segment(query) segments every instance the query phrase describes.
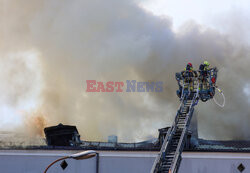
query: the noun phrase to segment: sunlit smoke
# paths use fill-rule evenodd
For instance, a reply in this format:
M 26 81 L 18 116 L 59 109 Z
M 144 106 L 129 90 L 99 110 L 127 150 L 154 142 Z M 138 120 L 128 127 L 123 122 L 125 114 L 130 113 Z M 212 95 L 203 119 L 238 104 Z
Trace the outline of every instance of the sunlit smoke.
M 34 111 L 36 112 L 32 112 L 31 115 L 26 114 L 26 119 L 24 120 L 27 120 L 23 123 L 25 123 L 25 127 L 27 131 L 27 133 L 31 136 L 37 136 L 44 137 L 44 129 L 48 124 L 47 119 L 46 121 L 46 116 L 41 113 L 43 112 L 39 111 Z
M 175 93 L 177 86 L 174 76 L 175 72 L 183 70 L 187 62 L 191 61 L 197 69 L 202 61 L 206 59 L 213 65 L 217 66 L 219 70 L 218 84 L 224 91 L 227 103 L 224 109 L 218 108 L 214 103 L 201 104 L 198 108 L 198 120 L 201 137 L 231 139 L 250 138 L 249 127 L 249 103 L 242 90 L 249 81 L 249 46 L 244 44 L 236 44 L 230 35 L 224 35 L 216 31 L 192 22 L 185 23 L 176 33 L 172 29 L 172 21 L 166 17 L 157 17 L 143 10 L 133 0 L 112 0 L 104 1 L 96 0 L 86 1 L 76 0 L 68 1 L 64 0 L 44 1 L 25 0 L 21 2 L 17 0 L 1 0 L 1 17 L 0 40 L 0 50 L 2 55 L 12 52 L 35 50 L 39 52 L 38 61 L 41 74 L 39 96 L 35 97 L 36 103 L 35 108 L 27 108 L 27 112 L 34 110 L 41 110 L 46 116 L 46 120 L 38 116 L 29 122 L 40 126 L 32 125 L 36 134 L 40 134 L 42 128 L 46 125 L 55 125 L 59 123 L 76 125 L 80 132 L 81 136 L 84 140 L 106 140 L 108 135 L 115 134 L 123 141 L 137 141 L 142 140 L 151 135 L 156 136 L 157 129 L 171 124 L 178 104 L 178 99 Z M 98 80 L 106 82 L 111 80 L 122 81 L 131 80 L 144 81 L 164 81 L 164 93 L 85 93 L 86 85 L 85 81 L 90 79 Z M 13 82 L 22 81 L 20 85 L 23 90 L 17 88 L 12 90 L 7 85 L 1 90 L 6 92 L 6 99 L 0 99 L 15 107 L 15 101 L 24 99 L 26 94 L 38 86 L 33 86 L 34 78 L 32 70 L 28 76 L 21 73 L 17 79 L 9 74 L 4 75 L 4 79 L 13 80 Z M 6 65 L 10 67 L 19 60 Z M 25 66 L 19 69 L 26 70 Z M 0 61 L 4 63 L 4 57 Z

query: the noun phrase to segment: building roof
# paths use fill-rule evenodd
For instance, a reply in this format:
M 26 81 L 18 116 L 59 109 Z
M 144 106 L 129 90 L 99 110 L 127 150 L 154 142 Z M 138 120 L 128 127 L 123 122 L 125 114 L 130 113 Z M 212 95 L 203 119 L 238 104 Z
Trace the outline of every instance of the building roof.
M 191 151 L 199 151 L 216 152 L 250 152 L 250 141 L 242 140 L 224 140 L 226 141 L 219 140 L 221 141 L 215 140 L 210 140 L 198 139 L 198 145 L 193 146 L 192 148 L 186 149 L 184 150 Z
M 45 139 L 41 137 L 35 137 L 31 138 L 23 135 L 10 132 L 0 132 L 0 149 L 14 149 L 37 150 L 41 149 L 50 150 L 104 150 L 135 151 L 159 151 L 161 146 L 160 145 L 159 139 L 152 139 L 152 140 L 135 143 L 121 143 L 109 142 L 87 141 L 83 141 L 77 146 L 48 146 Z M 188 144 L 184 150 L 184 151 L 201 152 L 246 152 L 250 153 L 250 141 L 244 140 L 231 140 L 223 141 L 213 140 L 197 139 L 193 137 L 191 140 L 187 140 Z
M 1 146 L 0 150 L 1 149 L 15 149 L 36 150 L 41 150 L 39 149 L 46 150 L 109 150 L 116 151 L 114 150 L 121 151 L 158 151 L 160 150 L 160 146 L 155 143 L 151 143 L 146 141 L 145 142 L 135 143 L 117 143 L 103 142 L 83 141 L 83 143 L 79 146 L 58 146 L 36 145 L 16 145 Z M 250 141 L 238 141 L 234 140 L 228 141 L 218 141 L 210 140 L 198 139 L 198 144 L 194 145 L 190 145 L 192 146 L 184 149 L 184 151 L 200 152 L 245 152 L 250 153 Z

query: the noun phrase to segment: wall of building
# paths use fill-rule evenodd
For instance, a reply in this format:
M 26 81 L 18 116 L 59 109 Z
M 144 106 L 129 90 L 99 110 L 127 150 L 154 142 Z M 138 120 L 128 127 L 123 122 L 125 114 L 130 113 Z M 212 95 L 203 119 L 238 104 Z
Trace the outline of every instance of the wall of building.
M 0 153 L 0 173 L 42 173 L 49 164 L 58 158 L 66 156 L 80 151 L 70 151 L 34 150 L 2 150 Z M 148 152 L 117 152 L 109 151 L 111 152 L 104 151 L 100 151 L 99 164 L 99 173 L 142 173 L 149 172 L 156 156 L 156 153 Z M 48 173 L 96 173 L 96 158 L 92 158 L 85 160 L 77 160 L 67 159 L 68 167 L 63 171 L 61 167 L 59 162 L 49 169 Z
M 250 153 L 210 153 L 204 152 L 202 153 L 188 152 L 183 153 L 183 158 L 179 172 L 180 173 L 223 173 L 221 172 L 230 173 L 241 173 L 236 169 L 241 162 L 245 167 L 244 173 L 250 172 Z M 41 150 L 0 150 L 0 172 L 9 173 L 36 173 L 43 172 L 47 165 L 56 159 L 76 152 L 78 151 L 63 151 Z M 151 167 L 157 154 L 156 152 L 131 152 L 109 151 L 100 151 L 99 166 L 99 173 L 145 173 L 150 172 Z M 96 158 L 92 158 L 87 160 L 67 160 L 68 166 L 63 172 L 59 162 L 49 169 L 48 173 L 96 173 Z
M 183 159 L 180 168 L 179 172 L 182 173 L 187 173 L 185 172 L 192 173 L 240 173 L 240 171 L 236 168 L 242 163 L 245 168 L 246 169 L 242 172 L 245 173 L 250 173 L 250 153 L 229 153 L 213 152 L 187 152 L 183 153 Z

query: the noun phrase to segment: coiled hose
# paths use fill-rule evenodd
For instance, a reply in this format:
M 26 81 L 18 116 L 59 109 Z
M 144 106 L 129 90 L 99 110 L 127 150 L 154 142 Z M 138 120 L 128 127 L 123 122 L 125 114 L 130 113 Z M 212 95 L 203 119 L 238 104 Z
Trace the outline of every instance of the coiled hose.
M 225 97 L 222 90 L 218 88 L 216 88 L 217 90 L 223 98 L 223 103 L 222 104 L 218 103 L 218 102 L 215 98 L 214 96 L 213 98 L 214 102 L 220 107 L 223 108 L 225 105 Z

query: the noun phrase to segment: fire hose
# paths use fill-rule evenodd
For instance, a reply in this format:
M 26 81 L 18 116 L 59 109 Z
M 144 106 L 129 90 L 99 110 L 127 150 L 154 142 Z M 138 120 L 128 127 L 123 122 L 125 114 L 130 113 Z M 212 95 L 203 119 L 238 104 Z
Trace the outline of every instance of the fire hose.
M 222 90 L 216 87 L 217 90 L 223 98 L 223 103 L 222 104 L 218 103 L 218 102 L 215 98 L 214 96 L 213 98 L 214 102 L 220 107 L 223 108 L 225 105 L 225 97 Z

